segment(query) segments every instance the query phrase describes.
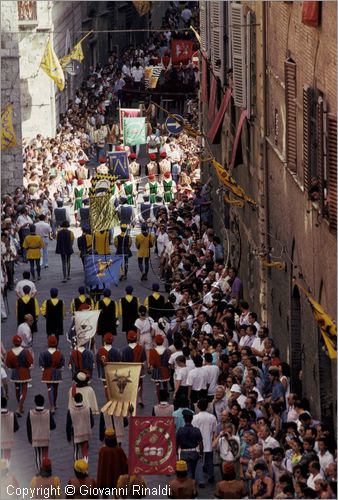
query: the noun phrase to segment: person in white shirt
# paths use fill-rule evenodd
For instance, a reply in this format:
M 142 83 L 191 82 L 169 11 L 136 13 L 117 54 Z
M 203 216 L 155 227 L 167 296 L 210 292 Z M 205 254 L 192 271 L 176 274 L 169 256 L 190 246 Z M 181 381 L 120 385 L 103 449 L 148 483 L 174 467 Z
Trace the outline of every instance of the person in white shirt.
M 186 365 L 186 361 L 185 356 L 181 355 L 176 357 L 176 366 L 174 374 L 174 400 L 176 400 L 182 396 L 187 396 L 188 392 L 187 380 L 189 371 Z
M 319 462 L 321 467 L 321 471 L 324 473 L 328 465 L 334 462 L 334 458 L 332 454 L 328 451 L 327 442 L 325 438 L 319 438 L 318 440 L 317 438 L 318 454 Z
M 256 337 L 256 327 L 253 325 L 249 325 L 246 330 L 246 335 L 240 338 L 239 345 L 240 348 L 247 347 L 251 347 Z
M 209 324 L 207 320 L 208 316 L 207 316 L 206 312 L 202 311 L 198 314 L 197 319 L 201 326 L 201 333 L 208 335 L 212 334 L 212 328 L 210 324 Z
M 134 86 L 139 87 L 144 75 L 144 71 L 139 62 L 136 62 L 135 66 L 131 69 L 131 74 L 134 84 Z
M 241 314 L 239 320 L 239 325 L 249 325 L 249 317 L 250 313 L 249 308 L 249 304 L 245 301 L 240 301 L 239 306 L 241 310 Z
M 39 220 L 40 221 L 35 224 L 36 230 L 36 234 L 40 236 L 43 240 L 45 245 L 43 249 L 42 250 L 42 266 L 44 266 L 44 268 L 48 268 L 48 248 L 49 238 L 52 230 L 50 225 L 46 221 L 45 223 L 46 216 L 42 214 L 39 216 Z
M 19 298 L 26 294 L 24 294 L 23 289 L 25 286 L 29 286 L 30 290 L 29 295 L 34 298 L 37 293 L 37 290 L 35 284 L 29 279 L 30 277 L 30 272 L 28 271 L 24 271 L 23 274 L 23 279 L 18 282 L 15 289 L 16 295 Z
M 249 321 L 249 325 L 254 325 L 256 328 L 257 332 L 259 331 L 260 327 L 260 325 L 257 320 L 258 317 L 256 313 L 254 312 L 250 312 L 249 315 L 248 319 Z
M 141 346 L 145 348 L 147 359 L 147 364 L 149 367 L 149 352 L 152 347 L 152 335 L 154 332 L 154 320 L 147 316 L 147 310 L 145 306 L 141 305 L 139 308 L 139 318 L 135 321 L 135 325 L 139 338 L 139 342 Z
M 21 337 L 22 341 L 21 347 L 26 348 L 27 348 L 31 350 L 32 346 L 32 336 L 31 327 L 34 321 L 34 317 L 30 314 L 28 314 L 24 316 L 24 322 L 19 325 L 17 329 L 17 335 Z
M 310 474 L 307 480 L 307 486 L 312 489 L 315 490 L 315 481 L 319 479 L 324 479 L 322 474 L 320 472 L 321 467 L 319 462 L 314 461 L 309 463 L 309 470 Z
M 215 416 L 207 411 L 208 403 L 207 399 L 199 399 L 197 406 L 200 411 L 193 418 L 192 425 L 200 429 L 202 435 L 203 441 L 204 469 L 208 477 L 208 482 L 213 484 L 214 480 L 213 451 L 212 444 L 216 436 L 217 426 L 217 420 Z M 205 484 L 204 478 L 201 474 L 197 481 L 200 486 Z
M 264 342 L 265 338 L 267 338 L 269 334 L 269 329 L 266 327 L 260 327 L 258 331 L 258 334 L 254 340 L 251 346 L 252 354 L 256 356 L 257 361 L 262 361 L 262 359 L 264 355 Z
M 195 364 L 195 368 L 190 371 L 188 375 L 187 381 L 188 389 L 188 397 L 192 403 L 196 403 L 202 397 L 206 397 L 207 391 L 206 372 L 201 369 L 203 365 L 203 358 L 199 355 L 192 358 Z
M 202 367 L 203 372 L 204 372 L 207 385 L 207 396 L 208 402 L 213 401 L 216 391 L 219 374 L 220 372 L 218 366 L 213 365 L 213 358 L 212 354 L 208 352 L 204 354 L 204 359 L 205 363 Z
M 230 390 L 231 395 L 230 398 L 233 402 L 235 399 L 242 409 L 246 408 L 245 407 L 246 398 L 242 393 L 241 387 L 237 384 L 233 384 Z
M 271 436 L 271 434 L 270 430 L 268 426 L 266 426 L 261 429 L 258 431 L 259 442 L 263 447 L 263 451 L 267 448 L 272 448 L 272 449 L 280 447 L 280 443 L 275 439 Z

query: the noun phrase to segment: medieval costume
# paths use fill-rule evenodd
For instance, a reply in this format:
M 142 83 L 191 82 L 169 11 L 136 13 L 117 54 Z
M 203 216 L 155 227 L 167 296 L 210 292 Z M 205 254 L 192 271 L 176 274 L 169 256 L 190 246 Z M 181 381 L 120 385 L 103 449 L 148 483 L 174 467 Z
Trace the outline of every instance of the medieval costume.
M 145 375 L 145 366 L 147 357 L 144 347 L 140 345 L 137 341 L 137 334 L 134 330 L 130 330 L 127 335 L 128 346 L 124 347 L 121 351 L 121 362 L 130 362 L 141 363 L 143 364 L 140 375 L 139 386 L 139 404 L 143 407 L 143 379 Z
M 105 431 L 105 445 L 100 449 L 99 454 L 97 473 L 97 486 L 99 487 L 116 488 L 118 479 L 121 475 L 128 473 L 128 461 L 123 449 L 117 445 L 116 435 L 112 428 Z
M 21 417 L 23 413 L 24 402 L 27 394 L 27 384 L 31 381 L 30 368 L 33 363 L 33 357 L 29 350 L 25 349 L 21 346 L 23 340 L 17 335 L 13 337 L 13 348 L 7 352 L 5 360 L 5 365 L 12 370 L 11 375 L 11 380 L 15 385 L 16 397 L 18 404 L 16 412 Z
M 25 289 L 31 287 L 25 286 L 23 289 L 24 295 L 17 300 L 16 308 L 17 316 L 17 324 L 18 326 L 25 321 L 24 317 L 28 314 L 32 315 L 34 321 L 31 327 L 31 332 L 33 333 L 37 332 L 37 320 L 39 313 L 39 307 L 37 299 L 30 296 L 30 289 L 27 293 Z
M 75 407 L 68 410 L 67 415 L 66 432 L 68 443 L 73 440 L 74 450 L 74 460 L 78 460 L 79 458 L 83 458 L 88 462 L 88 453 L 89 441 L 92 435 L 92 428 L 94 425 L 94 421 L 91 409 L 83 404 L 83 397 L 81 393 L 76 393 L 74 397 L 75 403 Z
M 43 302 L 41 308 L 41 315 L 45 317 L 46 321 L 46 330 L 47 336 L 55 335 L 58 340 L 59 335 L 63 335 L 64 331 L 63 326 L 63 321 L 65 314 L 65 305 L 63 301 L 58 298 L 58 291 L 56 288 L 52 288 L 50 291 L 51 298 Z
M 14 443 L 14 433 L 18 431 L 19 427 L 18 422 L 16 415 L 12 412 L 8 410 L 6 400 L 5 406 L 1 408 L 1 436 L 0 434 L 1 442 L 1 457 L 6 460 L 9 465 L 10 461 L 11 455 L 11 450 Z
M 138 317 L 139 299 L 135 296 L 132 295 L 133 289 L 131 286 L 126 286 L 126 295 L 120 299 L 120 306 L 119 308 L 121 313 L 122 319 L 122 331 L 126 333 L 131 330 L 135 327 L 135 322 Z
M 83 372 L 91 378 L 93 369 L 94 361 L 94 356 L 91 350 L 88 349 L 84 346 L 76 346 L 71 352 L 70 358 L 68 366 L 72 371 L 72 377 L 79 372 Z
M 174 194 L 176 191 L 176 184 L 172 178 L 171 175 L 170 171 L 166 171 L 164 174 L 163 179 L 162 185 L 163 185 L 164 198 L 164 202 L 166 203 L 170 203 L 172 202 L 174 198 Z
M 144 193 L 148 195 L 149 195 L 150 203 L 155 203 L 156 199 L 156 195 L 158 194 L 160 187 L 159 183 L 156 181 L 154 172 L 148 175 L 148 181 L 145 186 L 144 189 Z
M 121 233 L 114 238 L 114 244 L 116 248 L 116 255 L 123 256 L 123 275 L 121 275 L 120 280 L 124 280 L 127 279 L 128 269 L 129 257 L 131 257 L 132 253 L 130 249 L 132 244 L 132 239 L 127 230 L 127 225 L 123 224 L 121 226 Z
M 167 383 L 170 379 L 170 374 L 168 366 L 169 364 L 169 359 L 171 355 L 171 351 L 163 346 L 164 341 L 164 337 L 161 335 L 156 335 L 155 338 L 156 347 L 150 349 L 149 354 L 149 367 L 151 370 L 151 380 L 156 383 L 156 387 L 158 398 L 159 400 L 159 393 L 161 386 L 166 389 L 167 387 Z
M 82 395 L 83 401 L 83 405 L 91 409 L 93 415 L 99 415 L 99 410 L 95 392 L 93 388 L 88 385 L 89 379 L 87 375 L 83 372 L 79 372 L 73 378 L 74 382 L 71 387 L 69 391 L 68 404 L 68 409 L 75 408 L 75 395 L 79 393 Z
M 57 338 L 52 335 L 48 337 L 48 349 L 40 354 L 39 359 L 39 364 L 42 371 L 42 382 L 47 383 L 48 395 L 52 414 L 55 410 L 58 394 L 58 387 L 62 380 L 62 372 L 64 365 L 64 357 L 60 350 L 57 349 Z
M 161 318 L 163 314 L 165 301 L 165 297 L 159 293 L 159 286 L 156 282 L 152 286 L 153 294 L 147 297 L 146 298 L 144 304 L 148 309 L 148 314 L 156 323 L 160 317 Z
M 115 301 L 110 298 L 111 293 L 110 289 L 105 289 L 103 292 L 103 298 L 96 303 L 96 309 L 101 311 L 98 320 L 96 333 L 102 337 L 102 341 L 104 335 L 109 332 L 116 336 L 117 305 Z

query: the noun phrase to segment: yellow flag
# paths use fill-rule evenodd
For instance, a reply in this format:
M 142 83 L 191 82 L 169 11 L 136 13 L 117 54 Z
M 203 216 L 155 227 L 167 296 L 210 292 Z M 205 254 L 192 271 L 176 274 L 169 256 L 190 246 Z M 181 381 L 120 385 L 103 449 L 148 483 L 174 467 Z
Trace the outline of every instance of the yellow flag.
M 247 195 L 242 187 L 238 185 L 235 179 L 231 177 L 228 171 L 224 168 L 217 161 L 213 159 L 212 162 L 216 170 L 217 175 L 221 183 L 229 189 L 233 194 L 242 199 L 246 202 L 252 205 L 256 205 L 256 202 L 252 198 Z
M 17 141 L 13 124 L 13 105 L 9 103 L 5 107 L 1 114 L 1 150 L 5 150 L 17 146 Z
M 294 282 L 302 292 L 306 295 L 311 306 L 314 317 L 317 322 L 327 349 L 328 355 L 330 359 L 337 359 L 337 327 L 330 316 L 326 313 L 322 306 L 318 303 L 306 289 L 296 281 Z
M 52 78 L 61 92 L 64 88 L 65 84 L 65 80 L 63 71 L 61 67 L 60 62 L 56 55 L 52 46 L 50 40 L 48 40 L 44 55 L 40 64 L 40 66 L 46 73 L 51 79 Z
M 245 204 L 244 200 L 239 199 L 234 199 L 230 198 L 226 195 L 224 195 L 224 201 L 229 204 L 232 205 L 239 206 L 237 207 L 243 208 L 244 204 Z
M 133 1 L 133 4 L 139 15 L 141 17 L 150 11 L 152 2 L 148 1 Z
M 201 37 L 197 31 L 195 30 L 193 26 L 190 26 L 190 28 L 193 32 L 197 40 L 201 47 L 202 47 L 202 42 Z
M 76 44 L 69 54 L 65 55 L 64 57 L 60 59 L 60 63 L 62 68 L 65 68 L 70 61 L 73 60 L 78 60 L 80 63 L 84 58 L 84 56 L 82 48 L 82 43 L 80 42 Z
M 285 262 L 281 261 L 270 261 L 270 262 L 266 259 L 262 259 L 262 263 L 263 267 L 272 268 L 279 270 L 284 270 L 285 268 Z

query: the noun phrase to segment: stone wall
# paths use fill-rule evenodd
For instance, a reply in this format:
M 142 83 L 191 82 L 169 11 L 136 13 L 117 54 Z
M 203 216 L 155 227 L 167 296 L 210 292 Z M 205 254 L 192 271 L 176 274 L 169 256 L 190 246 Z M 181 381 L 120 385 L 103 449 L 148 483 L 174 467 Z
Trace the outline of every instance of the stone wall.
M 23 169 L 22 154 L 21 113 L 20 90 L 20 73 L 19 60 L 18 39 L 17 35 L 10 32 L 18 32 L 18 26 L 17 3 L 12 1 L 5 1 L 1 3 L 1 104 L 2 110 L 8 102 L 13 103 L 13 123 L 17 140 L 17 146 L 1 152 L 1 169 L 2 193 L 13 193 L 16 187 L 22 187 Z

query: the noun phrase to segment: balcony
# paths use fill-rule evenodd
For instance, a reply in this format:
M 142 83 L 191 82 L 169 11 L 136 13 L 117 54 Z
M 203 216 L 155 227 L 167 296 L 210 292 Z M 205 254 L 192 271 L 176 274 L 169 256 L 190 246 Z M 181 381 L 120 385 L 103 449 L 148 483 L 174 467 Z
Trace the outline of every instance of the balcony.
M 32 1 L 23 0 L 18 2 L 18 23 L 19 27 L 34 27 L 38 25 L 37 12 L 37 1 Z

